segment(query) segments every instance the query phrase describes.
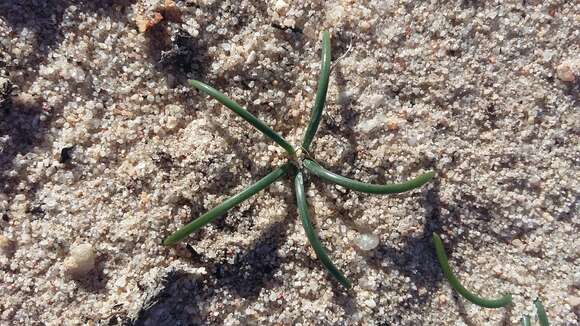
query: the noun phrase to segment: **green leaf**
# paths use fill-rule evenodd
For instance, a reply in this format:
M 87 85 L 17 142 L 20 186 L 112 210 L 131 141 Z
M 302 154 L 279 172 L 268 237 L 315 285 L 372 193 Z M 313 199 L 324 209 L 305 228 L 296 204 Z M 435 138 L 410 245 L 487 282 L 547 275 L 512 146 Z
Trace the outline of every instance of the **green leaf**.
M 289 163 L 286 163 L 273 171 L 264 177 L 241 192 L 229 198 L 214 208 L 199 217 L 172 234 L 163 241 L 163 245 L 173 245 L 180 241 L 189 235 L 222 215 L 230 209 L 262 190 L 286 174 L 291 167 Z
M 334 183 L 347 188 L 367 193 L 380 194 L 400 193 L 420 187 L 432 179 L 435 173 L 432 171 L 425 173 L 409 181 L 401 183 L 389 184 L 384 185 L 370 184 L 350 179 L 331 172 L 325 169 L 317 163 L 311 160 L 306 159 L 303 163 L 304 167 L 312 173 L 329 182 Z
M 473 303 L 482 307 L 491 308 L 499 308 L 511 304 L 512 300 L 511 294 L 507 294 L 498 299 L 488 299 L 482 298 L 474 294 L 461 285 L 459 281 L 454 275 L 450 268 L 446 254 L 440 237 L 435 233 L 433 233 L 432 238 L 435 248 L 437 258 L 445 276 L 453 288 L 466 299 Z
M 322 46 L 321 69 L 314 106 L 311 112 L 311 117 L 303 139 L 302 146 L 306 151 L 308 151 L 320 123 L 328 89 L 330 70 L 331 56 L 330 35 L 328 31 L 324 31 L 323 34 Z
M 243 108 L 224 94 L 210 86 L 196 80 L 189 80 L 190 84 L 197 89 L 209 95 L 217 100 L 225 106 L 233 111 L 265 135 L 277 143 L 288 152 L 291 157 L 295 157 L 295 150 L 285 139 L 248 111 Z
M 304 230 L 308 239 L 318 258 L 334 278 L 338 280 L 345 288 L 349 288 L 351 285 L 347 278 L 343 275 L 333 263 L 327 254 L 320 241 L 309 218 L 308 207 L 304 191 L 303 176 L 299 170 L 294 177 L 295 190 L 298 208 Z

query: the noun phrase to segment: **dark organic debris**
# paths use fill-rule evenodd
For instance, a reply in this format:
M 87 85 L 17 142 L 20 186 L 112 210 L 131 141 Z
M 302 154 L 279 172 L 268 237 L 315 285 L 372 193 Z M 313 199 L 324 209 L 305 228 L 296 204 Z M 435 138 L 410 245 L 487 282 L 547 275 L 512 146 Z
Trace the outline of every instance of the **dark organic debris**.
M 74 146 L 69 146 L 71 147 L 64 147 L 61 151 L 59 159 L 59 162 L 62 164 L 66 164 L 71 162 L 72 158 L 72 152 L 74 148 Z
M 202 63 L 199 57 L 199 45 L 194 37 L 184 30 L 181 29 L 171 36 L 171 48 L 161 52 L 161 57 L 159 63 L 164 67 L 171 67 L 176 68 L 183 73 L 190 73 L 199 69 Z

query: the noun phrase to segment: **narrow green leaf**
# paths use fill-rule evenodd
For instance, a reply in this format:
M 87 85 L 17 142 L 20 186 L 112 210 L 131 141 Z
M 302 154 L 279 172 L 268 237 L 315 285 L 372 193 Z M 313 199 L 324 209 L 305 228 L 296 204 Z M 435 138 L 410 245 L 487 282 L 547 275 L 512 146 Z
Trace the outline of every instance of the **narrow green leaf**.
M 420 187 L 432 179 L 435 173 L 432 171 L 425 173 L 409 181 L 401 183 L 381 185 L 364 183 L 341 176 L 325 169 L 317 163 L 311 160 L 306 159 L 303 163 L 307 170 L 327 181 L 333 183 L 343 186 L 343 187 L 367 193 L 379 194 L 400 193 Z
M 294 178 L 295 189 L 299 214 L 301 218 L 302 224 L 308 239 L 318 258 L 334 278 L 336 278 L 345 288 L 349 288 L 351 285 L 347 278 L 343 275 L 333 263 L 327 254 L 320 241 L 309 218 L 307 202 L 304 190 L 303 177 L 302 172 L 298 171 Z
M 214 208 L 199 217 L 172 234 L 163 241 L 163 245 L 173 245 L 180 241 L 189 235 L 217 218 L 222 215 L 230 209 L 262 190 L 286 174 L 291 167 L 289 163 L 286 163 L 273 171 L 264 177 L 241 192 L 229 198 Z
M 498 299 L 485 299 L 478 296 L 469 291 L 464 287 L 463 287 L 459 281 L 454 275 L 450 268 L 443 244 L 439 236 L 435 233 L 433 233 L 432 238 L 435 248 L 437 258 L 445 276 L 453 288 L 466 299 L 479 306 L 489 308 L 499 308 L 511 304 L 512 300 L 511 294 L 507 294 Z
M 531 326 L 531 320 L 529 316 L 528 315 L 524 315 L 523 317 L 522 315 L 521 322 L 520 320 L 522 326 Z
M 277 143 L 288 152 L 291 157 L 295 157 L 295 149 L 281 136 L 256 117 L 235 102 L 224 94 L 208 85 L 196 80 L 189 80 L 190 84 L 197 89 L 209 95 L 214 98 L 225 106 L 233 111 L 265 135 Z
M 324 31 L 322 43 L 321 70 L 317 87 L 317 91 L 315 101 L 315 103 L 311 112 L 311 118 L 303 139 L 302 146 L 304 149 L 308 151 L 320 123 L 328 89 L 330 70 L 331 56 L 330 35 L 328 31 Z
M 549 321 L 543 305 L 539 299 L 538 297 L 534 302 L 535 307 L 536 307 L 538 319 L 541 326 L 549 326 Z

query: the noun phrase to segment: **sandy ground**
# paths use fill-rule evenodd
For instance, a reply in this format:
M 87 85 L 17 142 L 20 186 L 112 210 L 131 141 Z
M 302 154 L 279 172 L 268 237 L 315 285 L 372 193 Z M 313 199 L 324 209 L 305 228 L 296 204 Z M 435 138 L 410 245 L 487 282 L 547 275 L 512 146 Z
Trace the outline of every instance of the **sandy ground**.
M 144 1 L 0 0 L 0 325 L 193 325 L 514 325 L 523 313 L 533 314 L 532 300 L 540 296 L 554 326 L 580 324 L 579 160 L 580 7 L 576 1 L 325 1 Z M 436 179 L 424 188 L 399 195 L 379 196 L 355 193 L 308 176 L 307 191 L 315 224 L 334 261 L 355 284 L 347 294 L 326 274 L 307 242 L 298 219 L 290 180 L 285 177 L 173 249 L 159 245 L 163 237 L 263 176 L 285 159 L 283 151 L 217 102 L 185 86 L 187 78 L 197 78 L 227 93 L 294 144 L 299 144 L 312 106 L 320 62 L 320 31 L 330 30 L 334 60 L 326 112 L 312 149 L 317 160 L 332 171 L 365 181 L 380 183 L 405 180 L 431 168 L 437 171 Z M 442 234 L 453 267 L 466 287 L 489 298 L 510 291 L 515 301 L 509 309 L 485 310 L 455 296 L 441 274 L 429 239 L 432 231 Z M 356 247 L 356 238 L 368 232 L 380 237 L 379 247 L 366 252 Z

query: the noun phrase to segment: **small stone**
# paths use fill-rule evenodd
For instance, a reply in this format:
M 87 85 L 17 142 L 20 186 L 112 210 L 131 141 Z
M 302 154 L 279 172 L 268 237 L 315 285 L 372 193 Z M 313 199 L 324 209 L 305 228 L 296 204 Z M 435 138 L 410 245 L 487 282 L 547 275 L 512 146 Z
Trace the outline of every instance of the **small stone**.
M 376 283 L 373 279 L 366 277 L 364 277 L 360 279 L 359 284 L 360 287 L 367 290 L 375 290 L 376 288 Z
M 388 120 L 386 125 L 389 130 L 391 131 L 395 131 L 399 129 L 398 121 L 390 119 L 392 120 Z
M 555 53 L 551 50 L 545 50 L 543 53 L 543 58 L 545 62 L 550 62 L 553 57 Z
M 247 58 L 246 59 L 245 64 L 250 64 L 254 63 L 257 57 L 257 55 L 255 51 L 251 51 Z
M 95 260 L 96 252 L 91 244 L 81 244 L 71 249 L 69 257 L 66 258 L 64 262 L 64 266 L 67 273 L 73 276 L 81 276 L 84 274 L 86 274 L 94 268 L 95 264 Z
M 580 288 L 580 271 L 576 271 L 578 272 L 575 272 L 573 279 L 573 283 L 572 283 L 574 287 Z
M 14 87 L 11 82 L 8 78 L 2 77 L 0 74 L 0 109 L 1 109 L 10 102 L 10 98 L 14 89 Z
M 580 296 L 571 296 L 568 298 L 568 302 L 573 309 L 576 309 L 580 307 Z
M 372 95 L 369 100 L 370 104 L 374 107 L 378 107 L 384 104 L 385 100 L 385 98 L 384 96 L 379 94 L 374 94 L 376 95 Z
M 525 248 L 524 251 L 529 253 L 536 254 L 540 254 L 542 251 L 542 243 L 541 239 L 538 239 L 537 237 L 537 239 L 530 241 Z
M 539 187 L 541 184 L 541 180 L 538 176 L 534 175 L 530 177 L 528 181 L 529 181 L 530 186 L 535 187 Z
M 178 124 L 178 120 L 174 117 L 169 117 L 167 121 L 166 127 L 170 130 L 172 130 L 176 128 Z
M 369 234 L 362 234 L 358 236 L 355 240 L 355 244 L 362 250 L 365 251 L 369 251 L 376 248 L 379 243 L 379 237 L 371 233 L 367 233 Z
M 380 126 L 384 123 L 385 118 L 384 114 L 380 113 L 379 112 L 374 118 L 366 120 L 363 121 L 358 124 L 357 128 L 360 132 L 367 133 Z
M 279 0 L 275 2 L 274 6 L 274 10 L 279 13 L 284 13 L 288 9 L 288 5 L 285 1 L 281 0 Z
M 369 299 L 365 301 L 365 305 L 370 308 L 372 309 L 376 307 L 376 303 L 373 299 Z
M 7 237 L 3 235 L 0 235 L 0 251 L 4 253 L 8 253 L 10 250 L 12 246 L 12 241 Z
M 418 141 L 417 136 L 414 134 L 409 134 L 407 137 L 407 143 L 409 146 L 413 146 L 417 145 Z
M 356 312 L 350 316 L 351 320 L 358 323 L 363 317 L 362 313 L 360 312 Z
M 559 79 L 566 82 L 574 82 L 575 80 L 575 75 L 574 70 L 571 64 L 567 62 L 563 62 L 563 63 L 559 65 L 556 69 L 556 73 Z
M 135 21 L 139 32 L 143 33 L 150 29 L 159 23 L 163 20 L 163 16 L 159 13 L 155 12 L 152 17 L 142 16 L 144 15 L 138 15 L 135 17 Z
M 370 29 L 371 25 L 368 21 L 363 21 L 360 25 L 361 30 L 366 31 L 368 31 Z

